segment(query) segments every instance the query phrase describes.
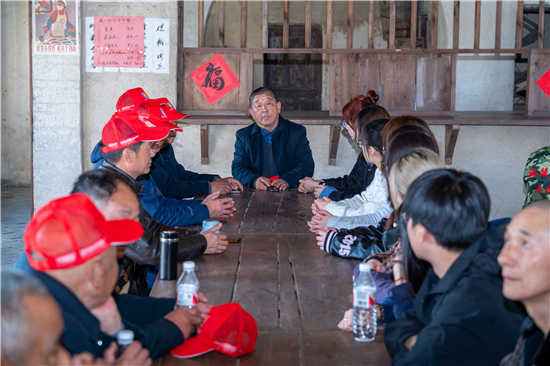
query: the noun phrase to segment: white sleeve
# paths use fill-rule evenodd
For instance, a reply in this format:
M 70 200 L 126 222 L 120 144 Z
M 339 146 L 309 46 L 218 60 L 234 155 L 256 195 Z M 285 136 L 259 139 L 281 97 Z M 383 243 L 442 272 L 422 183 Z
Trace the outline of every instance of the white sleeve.
M 377 225 L 383 218 L 387 217 L 391 214 L 393 210 L 390 203 L 386 201 L 386 203 L 382 205 L 380 209 L 373 213 L 363 215 L 351 216 L 334 216 L 328 221 L 327 226 L 338 229 L 351 229 L 359 227 L 367 227 L 373 225 Z

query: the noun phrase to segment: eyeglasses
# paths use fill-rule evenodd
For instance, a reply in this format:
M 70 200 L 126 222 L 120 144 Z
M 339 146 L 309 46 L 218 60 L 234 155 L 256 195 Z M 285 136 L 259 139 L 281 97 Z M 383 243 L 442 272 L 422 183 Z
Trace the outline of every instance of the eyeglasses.
M 341 124 L 342 128 L 346 128 L 347 124 L 348 125 L 347 121 L 343 119 L 341 122 Z
M 363 145 L 361 142 L 357 142 L 357 146 L 361 149 L 362 149 Z

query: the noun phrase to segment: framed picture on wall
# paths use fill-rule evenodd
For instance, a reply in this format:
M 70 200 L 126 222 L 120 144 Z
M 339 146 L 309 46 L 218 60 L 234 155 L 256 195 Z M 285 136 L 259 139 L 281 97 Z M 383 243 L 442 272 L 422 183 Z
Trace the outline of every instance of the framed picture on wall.
M 34 0 L 34 5 L 35 13 L 40 14 L 45 13 L 49 13 L 52 11 L 53 3 L 52 1 L 44 0 Z

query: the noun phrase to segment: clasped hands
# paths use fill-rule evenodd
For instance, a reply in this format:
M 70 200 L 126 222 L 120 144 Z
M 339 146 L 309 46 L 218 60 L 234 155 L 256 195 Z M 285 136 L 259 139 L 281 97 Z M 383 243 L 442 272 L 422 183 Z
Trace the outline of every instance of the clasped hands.
M 325 239 L 327 235 L 329 230 L 336 230 L 333 228 L 327 227 L 328 221 L 334 216 L 328 212 L 323 209 L 327 204 L 332 201 L 328 198 L 323 198 L 315 200 L 311 207 L 313 215 L 312 219 L 308 223 L 309 228 L 310 226 L 310 231 L 314 232 L 318 235 L 316 236 L 317 244 L 321 250 L 323 250 Z
M 302 193 L 314 193 L 315 198 L 319 198 L 319 197 L 322 192 L 326 187 L 325 185 L 320 185 L 324 181 L 320 180 L 314 180 L 313 178 L 309 177 L 305 177 L 299 181 L 300 185 L 298 187 L 298 191 Z
M 254 185 L 256 189 L 263 190 L 267 190 L 267 188 L 271 186 L 275 187 L 281 191 L 286 190 L 288 187 L 288 183 L 284 180 L 279 178 L 272 181 L 268 178 L 261 176 L 255 181 Z

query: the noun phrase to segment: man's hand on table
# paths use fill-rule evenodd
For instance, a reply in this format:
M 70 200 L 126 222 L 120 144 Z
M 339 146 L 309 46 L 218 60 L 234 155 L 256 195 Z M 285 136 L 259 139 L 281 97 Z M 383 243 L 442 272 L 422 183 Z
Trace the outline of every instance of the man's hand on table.
M 271 186 L 272 183 L 271 182 L 268 178 L 262 176 L 258 178 L 257 178 L 254 185 L 255 185 L 255 188 L 261 190 L 267 190 L 267 187 Z
M 207 196 L 201 203 L 207 206 L 210 214 L 210 219 L 224 219 L 233 216 L 233 212 L 237 210 L 234 206 L 234 202 L 232 198 L 219 198 L 220 192 L 218 191 Z
M 183 334 L 185 339 L 188 339 L 196 330 L 202 324 L 203 320 L 201 313 L 197 307 L 192 308 L 180 308 L 173 311 L 167 314 L 164 318 L 170 321 L 176 325 L 180 329 Z
M 212 192 L 216 192 L 218 191 L 222 194 L 227 194 L 233 191 L 238 190 L 243 191 L 243 187 L 241 183 L 236 179 L 232 177 L 228 177 L 224 178 L 220 178 L 210 183 Z
M 281 179 L 276 179 L 271 182 L 271 185 L 277 188 L 281 191 L 283 191 L 287 189 L 289 185 L 288 184 L 285 180 Z
M 228 244 L 227 235 L 220 230 L 220 234 L 215 234 L 216 231 L 221 229 L 223 223 L 218 223 L 217 225 L 210 229 L 204 232 L 199 233 L 206 238 L 207 242 L 207 247 L 204 254 L 216 254 L 223 253 L 226 249 Z

